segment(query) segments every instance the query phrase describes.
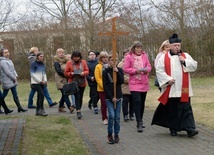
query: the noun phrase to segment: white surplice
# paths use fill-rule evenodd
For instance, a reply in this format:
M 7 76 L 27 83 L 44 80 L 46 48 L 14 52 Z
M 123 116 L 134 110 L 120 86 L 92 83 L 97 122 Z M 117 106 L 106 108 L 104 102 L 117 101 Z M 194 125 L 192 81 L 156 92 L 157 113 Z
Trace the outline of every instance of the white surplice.
M 182 83 L 182 67 L 184 71 L 185 72 L 189 72 L 187 73 L 194 72 L 197 68 L 197 61 L 193 60 L 193 59 L 188 53 L 184 53 L 186 57 L 185 62 L 185 67 L 179 60 L 179 59 L 178 55 L 171 55 L 170 52 L 167 53 L 170 59 L 171 63 L 171 76 L 167 75 L 165 71 L 165 64 L 164 62 L 165 58 L 165 54 L 161 56 L 157 63 L 156 70 L 156 75 L 161 88 L 163 93 L 165 91 L 168 84 L 168 81 L 174 79 L 175 81 L 175 82 L 171 87 L 170 93 L 169 94 L 169 98 L 174 97 L 181 97 Z M 190 74 L 188 75 L 189 79 L 189 97 L 193 96 L 193 93 L 191 83 Z

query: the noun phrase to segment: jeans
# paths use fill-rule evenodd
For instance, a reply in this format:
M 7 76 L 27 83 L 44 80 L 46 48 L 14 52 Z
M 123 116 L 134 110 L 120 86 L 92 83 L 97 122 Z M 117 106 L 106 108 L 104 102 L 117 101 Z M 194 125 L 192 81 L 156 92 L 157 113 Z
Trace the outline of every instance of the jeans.
M 71 95 L 71 102 L 72 100 L 71 105 L 76 107 L 75 100 L 75 96 L 73 95 L 75 94 Z
M 141 92 L 131 91 L 131 93 L 134 105 L 134 108 L 136 120 L 138 122 L 142 122 L 144 112 L 145 104 L 145 103 L 147 92 Z
M 64 95 L 63 93 L 63 89 L 60 89 L 61 95 L 62 93 L 61 98 L 59 102 L 59 108 L 62 108 L 64 104 L 64 101 L 69 109 L 71 106 L 70 99 L 69 101 L 68 95 Z
M 3 96 L 2 96 L 4 99 L 7 95 L 9 91 L 10 90 L 11 90 L 13 97 L 14 98 L 18 98 L 16 86 L 13 87 L 9 89 L 3 89 Z
M 107 132 L 108 130 L 108 135 L 111 135 L 113 132 L 113 127 L 114 129 L 114 134 L 117 135 L 119 134 L 120 130 L 120 117 L 121 107 L 122 101 L 121 99 L 117 101 L 116 105 L 116 109 L 115 110 L 113 102 L 108 99 L 106 99 L 106 101 L 108 112 L 108 127 Z
M 47 87 L 45 86 L 43 87 L 44 95 L 49 105 L 53 104 L 53 102 L 48 91 Z M 33 104 L 33 98 L 36 91 L 33 89 L 31 89 L 28 100 L 28 107 L 32 106 Z

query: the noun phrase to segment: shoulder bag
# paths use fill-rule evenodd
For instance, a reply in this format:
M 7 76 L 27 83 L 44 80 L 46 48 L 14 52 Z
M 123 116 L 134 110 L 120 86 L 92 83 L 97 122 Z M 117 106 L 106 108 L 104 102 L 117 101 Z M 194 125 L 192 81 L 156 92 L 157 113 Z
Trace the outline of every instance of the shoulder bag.
M 71 95 L 77 93 L 79 90 L 78 85 L 76 81 L 73 81 L 73 82 L 65 84 L 63 87 L 63 94 L 66 95 Z

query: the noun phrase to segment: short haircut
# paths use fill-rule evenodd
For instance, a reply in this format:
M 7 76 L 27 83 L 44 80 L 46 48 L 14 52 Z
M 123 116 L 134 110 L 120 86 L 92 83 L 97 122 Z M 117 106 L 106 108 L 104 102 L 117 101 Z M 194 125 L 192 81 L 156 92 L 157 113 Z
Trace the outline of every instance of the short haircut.
M 91 49 L 88 53 L 88 56 L 91 52 L 94 53 L 96 56 L 96 52 L 92 50 Z
M 35 52 L 33 51 L 39 50 L 38 47 L 31 47 L 30 50 L 30 52 Z
M 71 54 L 71 59 L 73 59 L 73 57 L 80 57 L 81 60 L 82 58 L 82 56 L 80 52 L 78 51 L 73 51 L 72 56 Z
M 5 48 L 1 48 L 0 53 L 1 58 L 2 57 L 4 52 L 4 50 L 8 50 Z
M 101 51 L 99 56 L 99 60 L 100 60 L 104 57 L 109 57 L 109 54 L 105 51 Z
M 64 49 L 60 48 L 59 47 L 56 51 L 56 53 L 57 55 L 59 51 L 63 51 L 64 53 Z

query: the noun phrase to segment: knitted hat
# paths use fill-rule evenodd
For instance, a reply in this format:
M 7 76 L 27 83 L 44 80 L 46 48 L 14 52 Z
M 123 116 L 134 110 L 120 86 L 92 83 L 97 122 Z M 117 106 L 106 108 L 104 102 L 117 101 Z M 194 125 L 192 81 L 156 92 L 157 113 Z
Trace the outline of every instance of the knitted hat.
M 176 43 L 181 43 L 181 39 L 177 37 L 179 36 L 177 34 L 173 34 L 169 39 L 169 43 L 171 44 Z

